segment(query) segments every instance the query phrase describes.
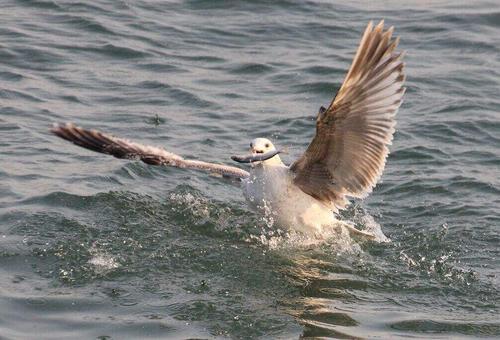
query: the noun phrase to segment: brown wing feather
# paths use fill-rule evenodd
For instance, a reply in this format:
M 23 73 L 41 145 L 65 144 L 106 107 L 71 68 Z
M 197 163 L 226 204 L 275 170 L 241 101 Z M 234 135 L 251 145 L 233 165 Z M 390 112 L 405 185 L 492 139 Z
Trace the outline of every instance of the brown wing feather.
M 316 134 L 306 151 L 290 168 L 296 174 L 294 181 L 303 191 L 331 206 L 334 210 L 345 207 L 348 202 L 345 196 L 362 197 L 369 193 L 376 184 L 384 168 L 386 158 L 389 152 L 387 145 L 391 144 L 394 131 L 396 113 L 401 104 L 404 91 L 403 85 L 405 77 L 403 71 L 402 53 L 395 53 L 399 38 L 392 39 L 393 27 L 385 31 L 383 20 L 375 27 L 369 23 L 364 33 L 352 64 L 341 87 L 333 101 L 326 110 L 321 110 L 316 121 Z
M 240 178 L 244 178 L 250 176 L 247 171 L 234 167 L 225 165 L 185 159 L 178 155 L 168 152 L 164 149 L 152 146 L 148 146 L 111 136 L 95 130 L 87 130 L 68 123 L 64 125 L 56 125 L 50 130 L 56 135 L 77 145 L 90 150 L 111 155 L 118 158 L 140 160 L 148 164 L 155 165 L 161 165 L 202 170 L 222 175 Z

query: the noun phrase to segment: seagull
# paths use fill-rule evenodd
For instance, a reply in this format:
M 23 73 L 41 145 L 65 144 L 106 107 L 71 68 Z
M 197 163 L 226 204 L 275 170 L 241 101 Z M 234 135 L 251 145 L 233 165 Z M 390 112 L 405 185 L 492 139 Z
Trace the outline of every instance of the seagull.
M 372 191 L 382 174 L 392 141 L 396 123 L 395 118 L 405 92 L 403 52 L 397 52 L 399 37 L 393 38 L 393 27 L 385 29 L 383 20 L 376 26 L 371 22 L 367 25 L 352 63 L 338 92 L 327 108 L 321 107 L 317 115 L 315 136 L 303 154 L 289 166 L 285 165 L 280 158 L 281 151 L 268 138 L 257 138 L 251 141 L 249 154 L 231 157 L 234 161 L 249 165 L 248 171 L 234 166 L 187 159 L 158 147 L 144 145 L 93 130 L 84 129 L 70 123 L 53 125 L 52 133 L 81 147 L 123 159 L 139 160 L 151 165 L 168 166 L 180 168 L 201 170 L 218 175 L 237 179 L 247 201 L 252 208 L 262 213 L 278 227 L 310 235 L 319 233 L 326 228 L 330 228 L 337 222 L 336 213 L 348 205 L 348 198 L 364 198 Z M 349 233 L 356 235 L 372 236 L 351 226 Z

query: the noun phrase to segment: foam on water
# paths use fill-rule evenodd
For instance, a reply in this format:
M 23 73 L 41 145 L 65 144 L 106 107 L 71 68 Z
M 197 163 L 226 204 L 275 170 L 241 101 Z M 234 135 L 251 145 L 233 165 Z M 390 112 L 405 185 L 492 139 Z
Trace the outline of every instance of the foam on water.
M 109 254 L 104 251 L 97 248 L 94 243 L 89 250 L 91 257 L 88 261 L 89 264 L 93 266 L 94 270 L 97 274 L 104 274 L 119 267 L 120 265 L 115 257 Z
M 271 250 L 278 250 L 285 253 L 291 250 L 303 250 L 327 245 L 333 249 L 333 251 L 339 254 L 346 253 L 357 253 L 362 251 L 357 239 L 352 237 L 348 230 L 342 226 L 343 222 L 339 222 L 339 224 L 328 230 L 324 230 L 320 233 L 316 233 L 313 235 L 307 235 L 292 230 L 286 231 L 263 228 L 260 235 L 251 235 L 249 239 L 257 241 Z

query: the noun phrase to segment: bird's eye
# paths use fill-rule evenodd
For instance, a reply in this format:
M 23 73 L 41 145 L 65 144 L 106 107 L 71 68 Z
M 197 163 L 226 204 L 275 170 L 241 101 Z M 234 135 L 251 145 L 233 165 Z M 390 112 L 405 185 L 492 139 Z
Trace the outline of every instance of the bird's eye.
M 265 146 L 267 148 L 271 147 L 270 146 L 269 143 L 266 143 Z

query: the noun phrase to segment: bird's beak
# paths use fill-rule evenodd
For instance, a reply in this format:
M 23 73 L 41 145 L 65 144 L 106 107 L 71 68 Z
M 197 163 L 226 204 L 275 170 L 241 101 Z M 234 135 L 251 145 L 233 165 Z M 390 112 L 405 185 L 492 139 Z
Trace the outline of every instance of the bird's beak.
M 267 160 L 282 152 L 279 150 L 274 150 L 266 153 L 261 154 L 253 153 L 251 155 L 243 156 L 232 156 L 231 159 L 237 162 L 242 163 L 250 163 Z

